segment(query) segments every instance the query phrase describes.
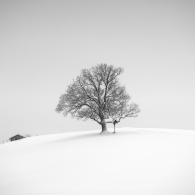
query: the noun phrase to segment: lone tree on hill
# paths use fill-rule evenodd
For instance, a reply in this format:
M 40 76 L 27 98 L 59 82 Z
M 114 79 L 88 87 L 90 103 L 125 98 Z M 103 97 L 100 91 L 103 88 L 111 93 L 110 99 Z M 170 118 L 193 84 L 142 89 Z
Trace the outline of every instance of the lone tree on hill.
M 121 86 L 117 77 L 123 72 L 123 68 L 116 68 L 111 65 L 104 64 L 100 64 L 89 69 L 84 69 L 81 71 L 81 75 L 76 78 L 71 85 L 69 85 L 65 93 L 60 96 L 60 100 L 55 110 L 59 113 L 62 112 L 65 117 L 69 112 L 73 118 L 82 119 L 84 120 L 91 119 L 95 121 L 102 126 L 102 133 L 107 131 L 106 123 L 111 123 L 118 122 L 126 117 L 136 117 L 140 110 L 138 105 L 134 103 L 128 104 L 128 103 L 131 98 L 127 93 L 124 86 Z M 111 117 L 112 121 L 106 122 L 105 118 L 106 119 L 110 119 Z

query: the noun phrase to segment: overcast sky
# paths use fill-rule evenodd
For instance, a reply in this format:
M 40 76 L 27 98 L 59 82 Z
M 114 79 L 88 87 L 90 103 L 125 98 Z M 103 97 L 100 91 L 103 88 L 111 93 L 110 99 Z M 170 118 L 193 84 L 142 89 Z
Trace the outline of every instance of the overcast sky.
M 140 105 L 141 111 L 139 118 L 126 118 L 117 126 L 164 128 L 195 129 L 195 0 L 175 0 L 149 1 L 129 0 L 79 1 L 35 0 L 31 1 L 7 0 L 0 0 L 0 92 L 0 143 L 16 134 L 27 134 L 36 135 L 60 133 L 70 131 L 79 131 L 102 128 L 96 123 L 89 120 L 85 122 L 63 116 L 55 112 L 60 96 L 79 74 L 81 69 L 86 68 L 102 63 L 124 68 L 124 72 L 119 78 L 121 83 L 124 84 L 133 101 Z

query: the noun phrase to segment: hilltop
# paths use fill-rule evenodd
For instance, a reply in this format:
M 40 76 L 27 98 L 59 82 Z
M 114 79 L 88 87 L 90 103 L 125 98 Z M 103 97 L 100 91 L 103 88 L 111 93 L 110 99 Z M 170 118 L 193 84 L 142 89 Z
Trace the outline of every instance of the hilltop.
M 116 128 L 117 134 L 111 134 L 99 135 L 99 130 L 38 136 L 26 138 L 21 140 L 0 145 L 0 194 L 3 195 L 93 195 L 121 195 L 125 194 L 132 195 L 195 195 L 195 189 L 194 183 L 195 179 L 195 131 L 186 130 L 127 128 Z

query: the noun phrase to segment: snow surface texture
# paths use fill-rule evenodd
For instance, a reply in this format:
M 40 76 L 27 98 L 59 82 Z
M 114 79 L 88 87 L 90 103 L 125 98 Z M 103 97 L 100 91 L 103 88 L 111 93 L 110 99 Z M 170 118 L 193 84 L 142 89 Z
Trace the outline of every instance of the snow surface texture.
M 5 195 L 96 195 L 170 195 L 195 195 L 195 132 L 188 130 L 143 129 L 131 128 L 121 128 L 116 130 L 117 134 L 111 134 L 99 135 L 100 131 L 94 131 L 67 133 L 32 137 L 0 145 L 0 194 Z

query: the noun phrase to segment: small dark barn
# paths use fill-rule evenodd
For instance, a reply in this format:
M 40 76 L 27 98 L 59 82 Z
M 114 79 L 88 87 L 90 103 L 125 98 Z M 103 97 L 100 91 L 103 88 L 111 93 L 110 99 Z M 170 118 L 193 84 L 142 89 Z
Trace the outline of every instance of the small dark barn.
M 25 138 L 25 137 L 22 136 L 18 134 L 14 136 L 9 139 L 11 141 L 13 141 Z

